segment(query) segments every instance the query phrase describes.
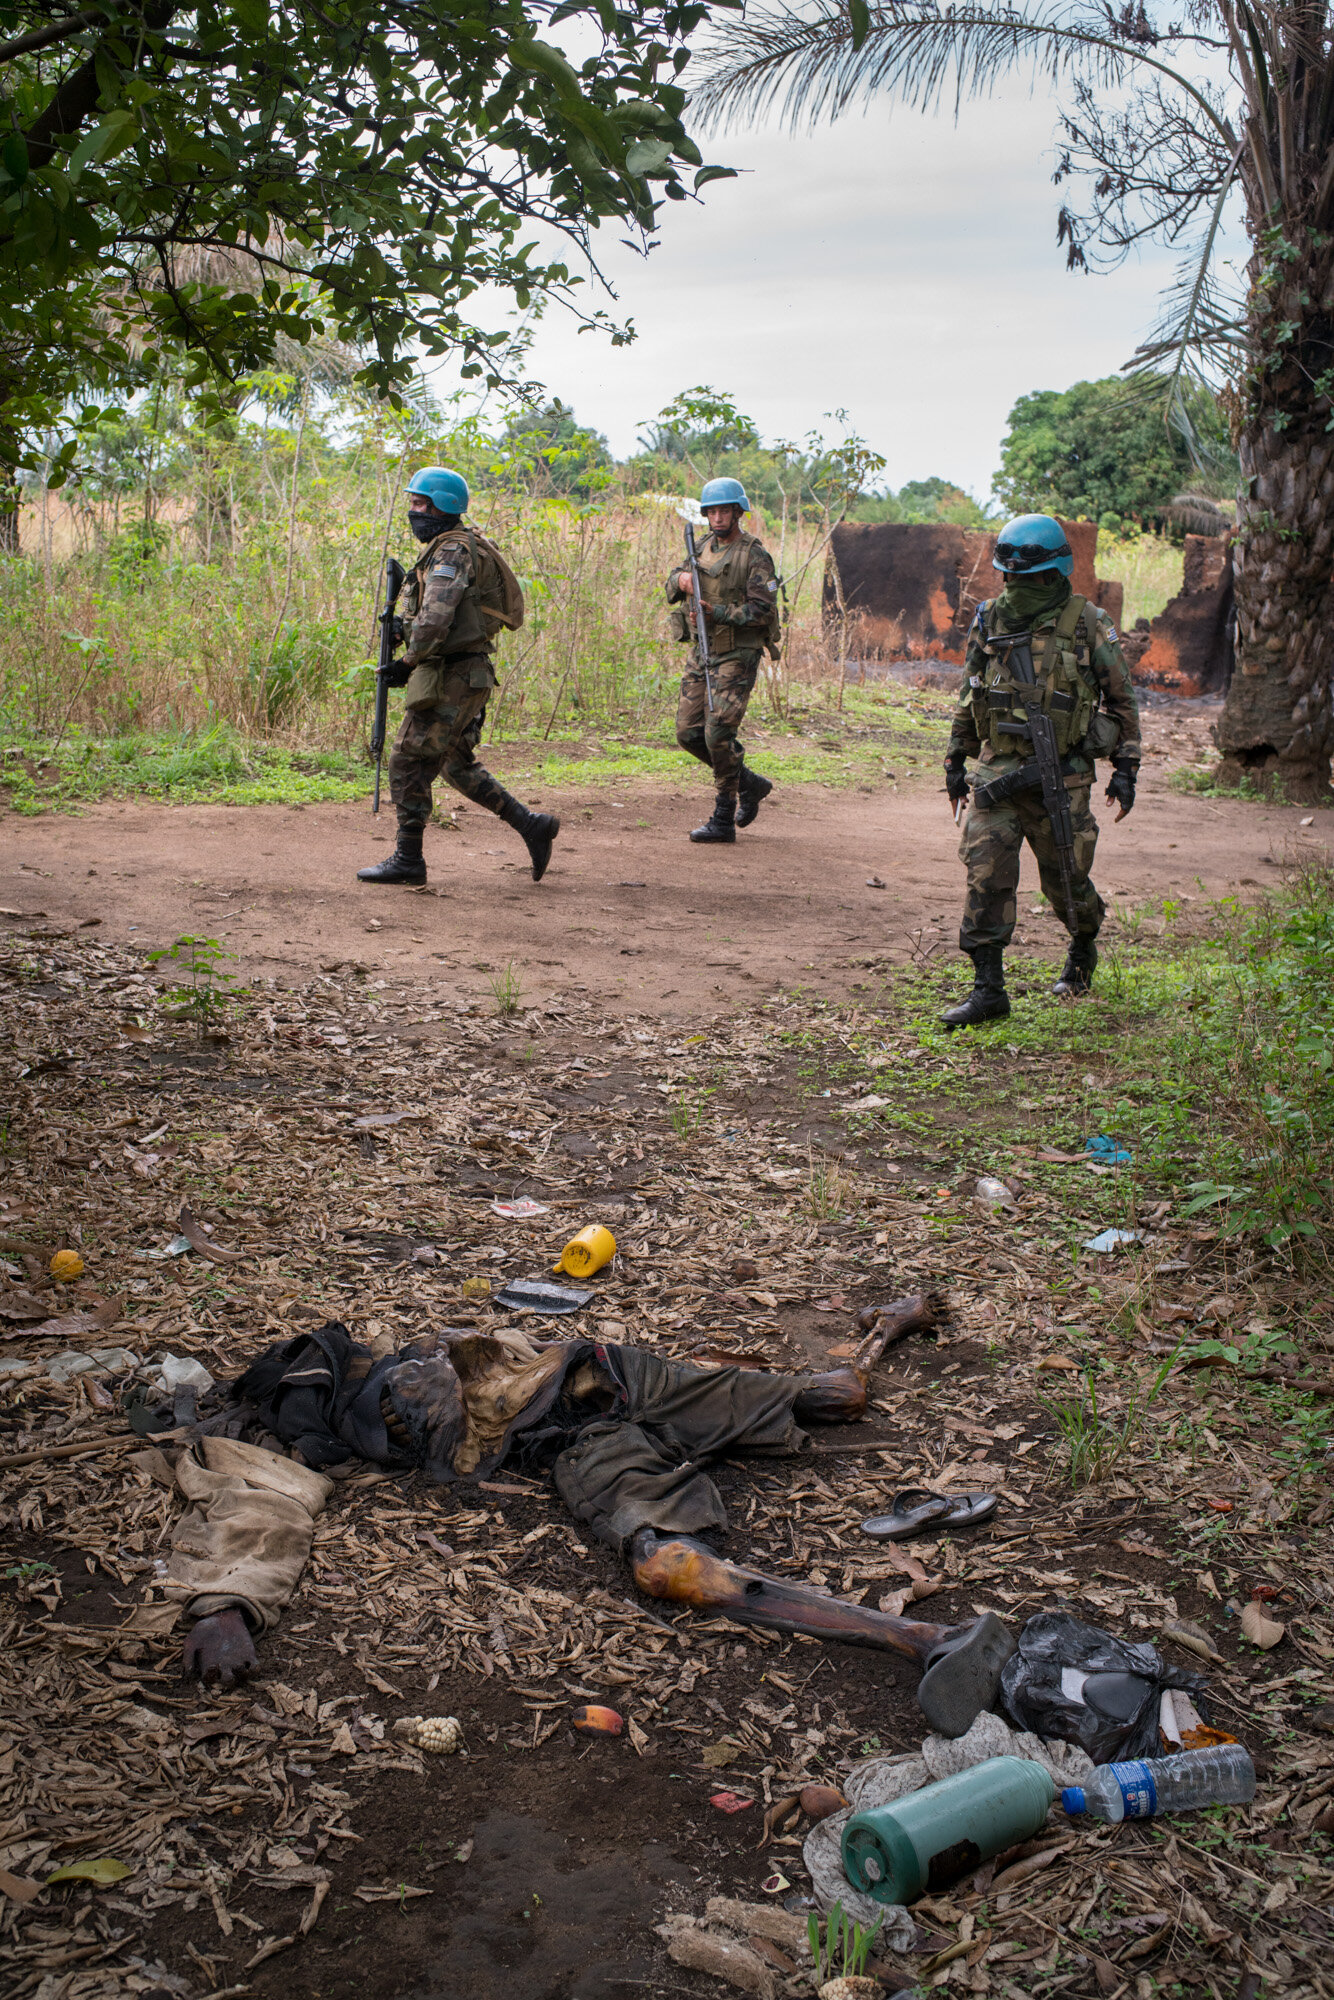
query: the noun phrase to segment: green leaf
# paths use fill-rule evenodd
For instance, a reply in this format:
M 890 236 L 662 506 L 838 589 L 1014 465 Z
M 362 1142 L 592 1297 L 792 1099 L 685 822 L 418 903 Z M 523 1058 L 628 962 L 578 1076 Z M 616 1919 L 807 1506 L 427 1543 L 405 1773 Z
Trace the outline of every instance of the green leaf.
M 737 170 L 717 165 L 707 165 L 695 174 L 693 186 L 696 192 L 710 182 L 724 178 L 737 178 Z
M 81 140 L 70 157 L 69 170 L 71 177 L 76 177 L 89 162 L 103 163 L 112 159 L 132 142 L 138 131 L 138 115 L 134 110 L 124 107 L 111 114 Z
M 69 1863 L 57 1869 L 45 1879 L 44 1887 L 67 1881 L 90 1882 L 98 1886 L 111 1886 L 123 1881 L 135 1873 L 134 1869 L 116 1857 L 103 1856 Z
M 16 186 L 22 185 L 28 176 L 29 160 L 26 143 L 21 133 L 11 131 L 5 137 L 0 149 L 0 160 L 9 179 Z
M 631 174 L 644 175 L 663 169 L 670 158 L 673 149 L 670 141 L 659 139 L 635 141 L 628 149 L 626 155 L 626 167 Z
M 868 0 L 848 0 L 853 52 L 860 50 L 866 39 L 870 29 L 870 13 Z

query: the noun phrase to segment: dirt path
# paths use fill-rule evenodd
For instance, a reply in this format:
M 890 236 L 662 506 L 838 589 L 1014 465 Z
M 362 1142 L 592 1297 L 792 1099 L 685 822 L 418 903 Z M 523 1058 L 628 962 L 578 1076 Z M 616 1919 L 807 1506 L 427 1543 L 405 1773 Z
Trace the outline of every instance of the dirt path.
M 455 825 L 429 831 L 427 892 L 366 888 L 354 875 L 392 841 L 392 816 L 373 824 L 364 806 L 250 807 L 105 804 L 76 817 L 7 820 L 0 903 L 74 923 L 100 919 L 110 937 L 161 944 L 184 932 L 225 938 L 245 973 L 304 979 L 314 969 L 348 964 L 431 980 L 446 999 L 490 1001 L 488 979 L 512 965 L 529 1003 L 571 990 L 680 1018 L 753 999 L 780 984 L 843 995 L 864 981 L 868 958 L 901 964 L 919 950 L 954 954 L 962 885 L 955 831 L 934 776 L 879 791 L 787 786 L 732 849 L 696 849 L 685 836 L 708 808 L 703 785 L 628 784 L 558 791 L 541 801 L 562 814 L 564 826 L 546 881 L 533 886 L 518 838 L 489 815 L 458 802 Z M 1134 816 L 1118 827 L 1096 790 L 1103 830 L 1096 879 L 1107 900 L 1122 907 L 1247 893 L 1273 880 L 1273 861 L 1300 842 L 1328 851 L 1333 830 L 1301 808 L 1192 797 L 1170 789 L 1170 773 L 1202 748 L 1209 716 L 1197 708 L 1152 710 L 1145 723 L 1149 761 Z M 1033 915 L 1031 894 L 1022 894 L 1019 942 L 1058 957 L 1063 940 L 1052 914 Z M 1036 889 L 1036 870 L 1025 858 L 1023 891 Z

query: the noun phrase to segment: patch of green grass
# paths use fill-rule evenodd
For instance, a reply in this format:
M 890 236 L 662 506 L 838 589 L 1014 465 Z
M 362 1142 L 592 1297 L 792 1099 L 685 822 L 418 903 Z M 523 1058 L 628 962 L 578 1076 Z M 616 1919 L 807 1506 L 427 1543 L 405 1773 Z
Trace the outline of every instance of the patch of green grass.
M 341 752 L 299 750 L 245 739 L 230 729 L 219 727 L 207 732 L 154 735 L 130 733 L 109 738 L 67 739 L 52 758 L 49 747 L 40 741 L 7 742 L 0 765 L 0 784 L 13 811 L 29 816 L 72 809 L 101 799 L 146 796 L 184 803 L 204 801 L 229 804 L 300 803 L 360 798 L 369 786 L 369 770 L 363 761 Z
M 1253 802 L 1284 803 L 1285 794 L 1281 780 L 1274 780 L 1268 793 L 1254 778 L 1244 777 L 1239 785 L 1226 785 L 1216 782 L 1216 765 L 1206 770 L 1178 770 L 1169 777 L 1169 788 L 1180 793 L 1208 798 L 1243 800 Z

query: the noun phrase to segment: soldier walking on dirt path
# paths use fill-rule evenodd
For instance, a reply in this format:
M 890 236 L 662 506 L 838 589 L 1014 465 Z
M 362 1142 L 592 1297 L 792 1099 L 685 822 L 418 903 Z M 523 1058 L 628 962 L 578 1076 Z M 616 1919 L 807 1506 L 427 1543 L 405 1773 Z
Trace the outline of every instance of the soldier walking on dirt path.
M 1111 757 L 1114 769 L 1105 794 L 1121 821 L 1134 805 L 1141 748 L 1137 701 L 1115 629 L 1105 613 L 1071 591 L 1072 555 L 1059 522 L 1047 515 L 1027 515 L 1008 523 L 998 538 L 992 565 L 1007 578 L 999 598 L 979 606 L 966 651 L 963 681 L 945 762 L 946 793 L 955 812 L 971 791 L 965 759 L 980 758 L 958 855 L 967 867 L 967 891 L 959 947 L 974 960 L 973 993 L 941 1016 L 950 1031 L 1009 1016 L 1002 957 L 1015 929 L 1021 853 L 1025 839 L 1038 859 L 1042 890 L 1072 932 L 1065 966 L 1052 991 L 1062 999 L 1083 996 L 1091 987 L 1105 907 L 1090 877 L 1099 828 L 1089 805 L 1096 757 Z M 1068 856 L 1072 911 L 1067 911 L 1056 840 L 1036 772 L 1033 735 L 1025 715 L 1030 699 L 1050 718 L 1069 808 L 1073 850 Z M 1033 690 L 1015 673 L 1012 650 L 994 643 L 998 634 L 1031 632 Z
M 492 658 L 496 632 L 521 626 L 524 609 L 520 585 L 497 548 L 462 518 L 469 502 L 468 485 L 460 473 L 432 466 L 413 475 L 408 491 L 409 526 L 425 550 L 403 587 L 401 624 L 405 651 L 390 684 L 405 687 L 406 712 L 389 760 L 390 792 L 397 810 L 398 844 L 389 859 L 358 871 L 358 879 L 373 883 L 419 885 L 427 881 L 422 837 L 433 810 L 432 782 L 441 775 L 465 797 L 492 812 L 519 833 L 529 851 L 534 882 L 543 879 L 560 826 L 558 817 L 531 811 L 506 792 L 474 755 L 490 693 L 498 685 Z
M 745 766 L 743 747 L 737 737 L 766 647 L 776 660 L 780 625 L 777 607 L 778 581 L 773 561 L 756 536 L 742 532 L 740 521 L 751 505 L 739 480 L 724 478 L 707 482 L 698 503 L 712 531 L 697 555 L 711 654 L 712 709 L 697 643 L 682 681 L 676 721 L 677 744 L 712 769 L 717 792 L 711 817 L 689 834 L 695 843 L 735 843 L 736 828 L 750 826 L 773 783 Z M 691 570 L 675 569 L 665 585 L 674 636 L 683 643 L 695 634 Z

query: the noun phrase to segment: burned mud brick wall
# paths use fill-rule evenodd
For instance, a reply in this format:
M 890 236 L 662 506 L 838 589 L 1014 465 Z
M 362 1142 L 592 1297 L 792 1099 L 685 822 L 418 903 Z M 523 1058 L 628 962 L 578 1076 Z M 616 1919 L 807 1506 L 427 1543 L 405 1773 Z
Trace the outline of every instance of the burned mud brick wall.
M 1233 578 L 1229 536 L 1186 535 L 1182 590 L 1152 622 L 1140 619 L 1122 643 L 1136 683 L 1188 697 L 1224 692 L 1231 675 L 1233 652 Z
M 962 666 L 968 630 L 979 603 L 998 594 L 1002 578 L 992 566 L 994 535 L 944 524 L 842 524 L 835 529 L 825 567 L 823 601 L 825 628 L 831 645 L 838 646 L 840 619 L 847 617 L 847 656 L 857 660 L 936 660 Z M 1122 585 L 1098 579 L 1095 570 L 1097 528 L 1092 522 L 1062 522 L 1074 557 L 1073 589 L 1099 606 L 1119 625 L 1123 596 Z

